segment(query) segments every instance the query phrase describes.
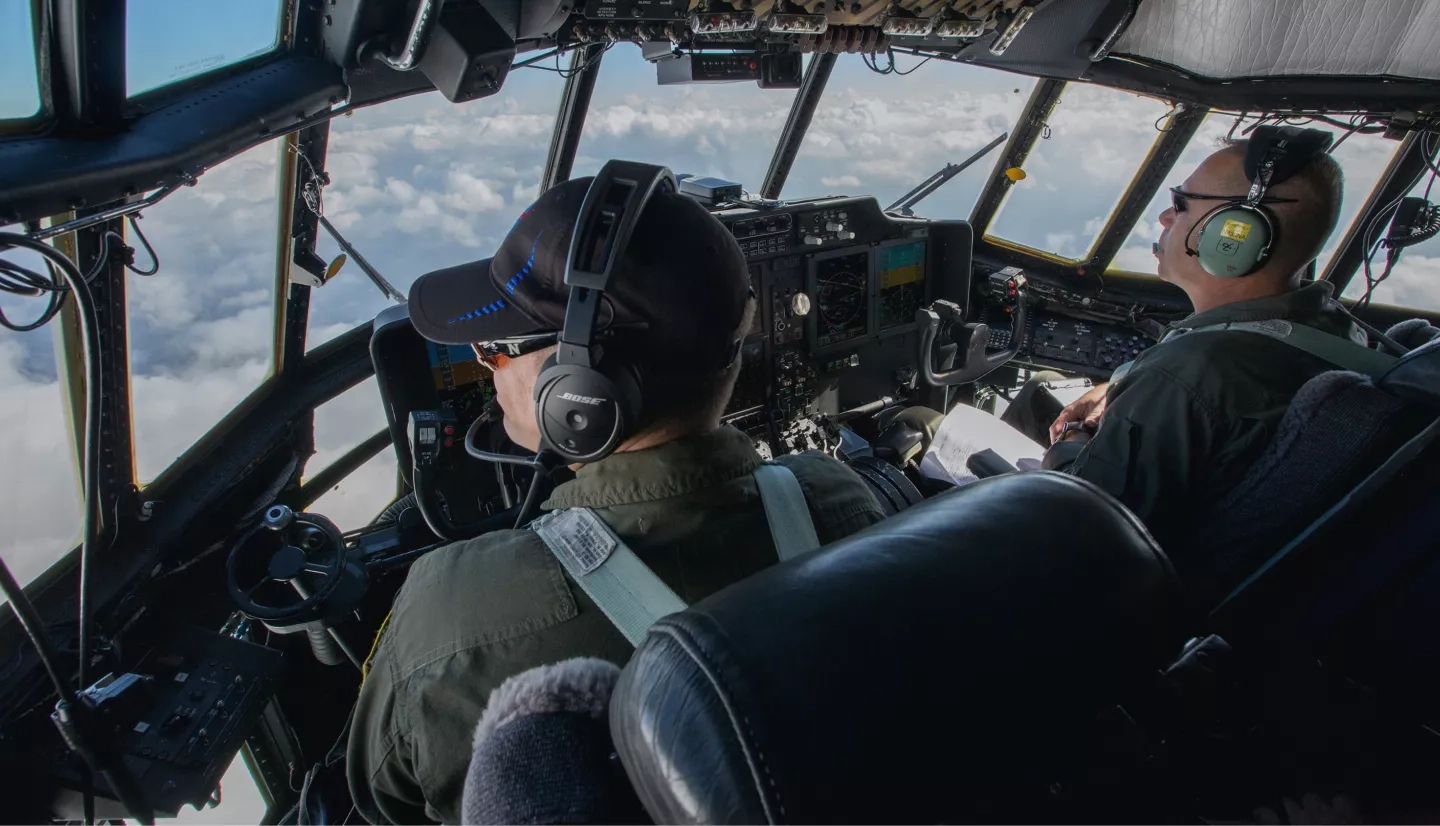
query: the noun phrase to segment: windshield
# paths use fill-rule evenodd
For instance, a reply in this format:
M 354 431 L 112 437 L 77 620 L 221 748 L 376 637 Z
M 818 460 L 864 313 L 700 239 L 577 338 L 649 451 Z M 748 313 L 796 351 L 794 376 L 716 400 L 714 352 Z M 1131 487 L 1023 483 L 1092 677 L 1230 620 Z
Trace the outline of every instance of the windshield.
M 19 333 L 0 327 L 0 420 L 10 425 L 0 430 L 0 462 L 7 471 L 0 475 L 0 554 L 21 584 L 26 585 L 76 545 L 80 532 L 80 492 L 78 459 L 74 453 L 64 374 L 56 359 L 57 336 L 43 332 Z M 45 300 L 15 296 L 0 290 L 0 308 L 13 323 L 22 324 L 35 320 Z M 5 253 L 15 264 L 39 271 L 44 270 L 39 256 L 25 250 Z M 0 227 L 4 231 L 15 231 L 18 227 Z
M 333 183 L 324 190 L 324 212 L 334 225 L 389 282 L 403 293 L 425 272 L 489 256 L 523 209 L 537 197 L 563 81 L 551 72 L 524 70 L 511 73 L 499 94 L 457 107 L 435 93 L 368 108 L 332 122 L 326 165 Z M 354 262 L 348 262 L 335 279 L 312 293 L 307 349 L 371 319 L 390 303 Z M 321 230 L 316 252 L 328 262 L 341 251 L 335 240 Z
M 772 153 L 785 122 L 796 91 L 759 89 L 751 82 L 657 86 L 657 68 L 643 59 L 638 45 L 621 42 L 605 53 L 573 169 L 573 177 L 594 175 L 609 158 L 630 159 L 666 165 L 676 173 L 717 177 L 742 184 L 747 191 L 758 193 Z
M 930 61 L 920 66 L 916 58 L 899 55 L 895 73 L 885 73 L 885 58 L 873 69 L 861 55 L 840 55 L 797 157 L 783 194 L 793 198 L 826 194 L 875 195 L 883 209 L 949 163 L 960 163 L 994 139 L 1012 130 L 1035 84 L 1035 79 L 988 69 Z M 966 218 L 1002 154 L 1002 144 L 915 207 L 916 214 L 942 218 Z
M 0 4 L 0 120 L 29 118 L 39 112 L 41 103 L 34 45 L 32 5 L 28 0 L 13 0 Z
M 280 44 L 283 0 L 244 0 L 240 2 L 198 2 L 194 0 L 126 0 L 126 91 L 131 97 L 269 52 Z M 7 6 L 27 6 L 25 0 L 11 0 Z
M 1073 260 L 1084 259 L 1159 135 L 1160 121 L 1171 108 L 1166 102 L 1104 87 L 1073 83 L 1067 85 L 1024 166 L 1026 177 L 1010 189 L 994 221 L 986 230 L 986 235 Z

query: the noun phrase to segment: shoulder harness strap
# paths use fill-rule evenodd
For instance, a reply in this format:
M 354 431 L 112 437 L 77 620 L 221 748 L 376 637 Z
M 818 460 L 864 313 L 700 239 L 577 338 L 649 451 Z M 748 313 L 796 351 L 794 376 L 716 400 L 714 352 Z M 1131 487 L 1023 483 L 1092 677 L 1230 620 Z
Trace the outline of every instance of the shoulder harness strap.
M 782 562 L 795 558 L 819 547 L 819 542 L 803 492 L 792 470 L 782 465 L 772 462 L 761 465 L 753 473 L 765 511 L 768 524 L 779 558 Z
M 646 565 L 592 510 L 583 507 L 552 512 L 532 522 L 530 527 L 585 592 L 632 645 L 638 645 L 652 624 L 665 616 L 684 610 L 688 605 Z M 767 464 L 757 468 L 754 475 L 780 561 L 790 560 L 820 546 L 804 495 L 793 472 L 782 465 Z
M 1239 331 L 1262 335 L 1283 342 L 1343 369 L 1369 376 L 1376 380 L 1398 361 L 1397 357 L 1370 349 L 1347 339 L 1327 333 L 1313 327 L 1284 320 L 1273 320 L 1223 323 L 1192 328 L 1179 328 L 1166 335 L 1162 342 L 1186 335 L 1204 332 Z

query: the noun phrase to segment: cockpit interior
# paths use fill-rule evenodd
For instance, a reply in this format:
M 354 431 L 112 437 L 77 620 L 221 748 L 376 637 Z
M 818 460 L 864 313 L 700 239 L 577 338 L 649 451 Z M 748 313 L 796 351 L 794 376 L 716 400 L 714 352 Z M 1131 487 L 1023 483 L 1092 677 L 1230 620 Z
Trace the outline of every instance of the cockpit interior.
M 222 9 L 180 0 L 15 0 L 0 8 L 0 471 L 0 549 L 8 608 L 0 616 L 1 821 L 359 823 L 343 769 L 352 705 L 409 565 L 439 548 L 516 527 L 572 469 L 531 465 L 499 421 L 494 379 L 474 348 L 426 341 L 410 322 L 406 292 L 422 274 L 487 258 L 538 195 L 617 159 L 664 165 L 739 244 L 756 307 L 723 423 L 746 434 L 763 460 L 818 450 L 862 479 L 886 518 L 821 552 L 831 565 L 785 563 L 677 615 L 626 665 L 610 716 L 618 757 L 654 821 L 1241 821 L 1295 789 L 1362 795 L 1375 818 L 1436 817 L 1432 775 L 1440 765 L 1440 541 L 1433 521 L 1440 387 L 1434 346 L 1416 348 L 1364 398 L 1278 446 L 1326 471 L 1266 477 L 1227 518 L 1258 528 L 1216 534 L 1264 550 L 1254 574 L 1216 605 L 1187 603 L 1161 548 L 1120 503 L 1071 479 L 973 461 L 967 486 L 923 466 L 940 418 L 961 406 L 998 416 L 1037 375 L 1068 401 L 1157 346 L 1195 308 L 1183 290 L 1157 276 L 1158 218 L 1193 167 L 1222 144 L 1268 125 L 1325 128 L 1346 179 L 1338 227 L 1307 272 L 1371 330 L 1440 321 L 1440 0 L 518 0 L 251 0 Z M 970 801 L 948 792 L 951 773 L 985 779 Z M 731 730 L 736 713 L 759 720 L 756 731 Z

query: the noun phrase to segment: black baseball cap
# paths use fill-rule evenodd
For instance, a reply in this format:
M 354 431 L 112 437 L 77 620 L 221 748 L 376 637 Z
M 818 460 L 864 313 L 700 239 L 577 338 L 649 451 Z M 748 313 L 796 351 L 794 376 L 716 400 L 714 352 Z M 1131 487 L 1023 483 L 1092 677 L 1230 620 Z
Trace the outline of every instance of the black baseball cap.
M 645 361 L 721 365 L 731 360 L 750 288 L 743 253 L 727 229 L 695 200 L 672 192 L 651 197 L 606 289 L 598 326 L 620 345 L 642 347 Z M 581 178 L 555 185 L 521 215 L 492 257 L 422 275 L 409 289 L 409 315 L 416 330 L 429 341 L 445 344 L 467 344 L 561 331 L 570 290 L 563 280 L 571 235 L 592 178 Z

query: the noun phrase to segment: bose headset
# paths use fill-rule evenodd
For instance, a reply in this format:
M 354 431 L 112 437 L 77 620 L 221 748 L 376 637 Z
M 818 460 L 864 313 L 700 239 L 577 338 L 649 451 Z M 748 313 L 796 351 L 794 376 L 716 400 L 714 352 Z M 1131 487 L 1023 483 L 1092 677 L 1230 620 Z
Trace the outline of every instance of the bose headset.
M 1288 126 L 1262 126 L 1255 129 L 1249 141 L 1244 164 L 1245 173 L 1252 183 L 1246 196 L 1226 201 L 1201 217 L 1192 231 L 1195 235 L 1196 247 L 1192 249 L 1188 235 L 1184 243 L 1187 255 L 1196 256 L 1207 273 L 1221 278 L 1242 277 L 1258 271 L 1268 259 L 1278 240 L 1278 223 L 1263 204 L 1268 188 L 1291 177 L 1328 150 L 1333 141 L 1333 135 L 1326 131 Z
M 585 196 L 567 253 L 564 281 L 569 288 L 567 308 L 556 352 L 546 360 L 533 392 L 542 445 L 570 463 L 593 462 L 611 454 L 631 432 L 642 411 L 642 378 L 636 365 L 605 351 L 596 341 L 597 323 L 605 291 L 649 199 L 659 193 L 679 191 L 674 174 L 666 167 L 612 159 L 593 180 Z

